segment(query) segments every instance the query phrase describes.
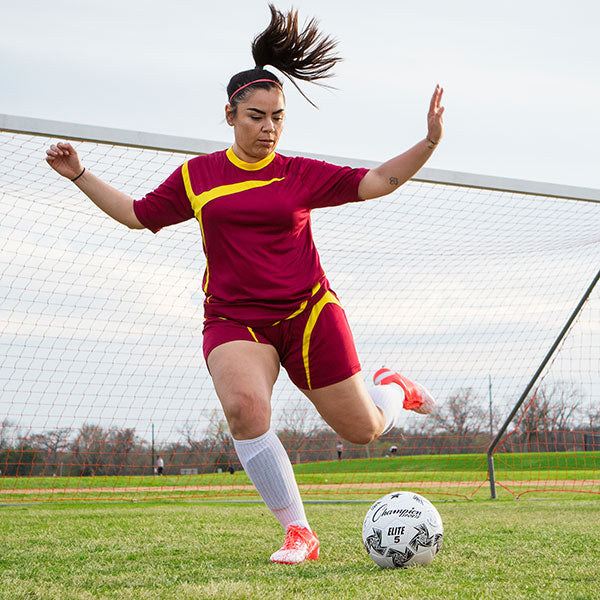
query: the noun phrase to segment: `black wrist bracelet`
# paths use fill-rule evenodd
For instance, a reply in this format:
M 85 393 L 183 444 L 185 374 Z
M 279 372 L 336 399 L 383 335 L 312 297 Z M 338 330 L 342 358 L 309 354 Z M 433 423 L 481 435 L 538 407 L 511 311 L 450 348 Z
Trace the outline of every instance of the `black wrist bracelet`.
M 82 171 L 74 178 L 70 180 L 73 182 L 74 182 L 82 176 L 86 169 L 85 166 Z

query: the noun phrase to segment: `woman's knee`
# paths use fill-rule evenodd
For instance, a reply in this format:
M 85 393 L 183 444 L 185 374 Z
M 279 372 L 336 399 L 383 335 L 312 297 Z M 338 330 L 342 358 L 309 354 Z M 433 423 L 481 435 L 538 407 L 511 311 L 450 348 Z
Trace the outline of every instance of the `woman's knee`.
M 336 429 L 336 433 L 350 443 L 361 445 L 366 445 L 377 439 L 377 438 L 381 432 L 381 428 L 378 423 L 372 422 L 367 423 L 360 423 L 351 428 L 340 428 Z
M 224 413 L 228 423 L 231 434 L 236 439 L 252 439 L 261 435 L 269 429 L 271 413 L 270 406 L 270 401 L 261 394 L 248 390 L 236 390 L 229 393 L 226 398 L 221 398 Z
M 271 412 L 270 401 L 273 386 L 277 377 L 279 367 L 278 356 L 274 348 L 268 345 L 242 341 L 232 341 L 216 347 L 210 354 L 207 362 L 210 370 L 217 395 L 220 401 L 232 435 L 237 439 L 251 439 L 264 433 L 269 429 Z
M 365 445 L 376 439 L 384 428 L 385 420 L 380 410 L 375 405 L 365 387 L 361 374 L 356 374 L 341 382 L 326 387 L 313 390 L 302 390 L 313 403 L 323 418 L 337 434 L 350 443 Z

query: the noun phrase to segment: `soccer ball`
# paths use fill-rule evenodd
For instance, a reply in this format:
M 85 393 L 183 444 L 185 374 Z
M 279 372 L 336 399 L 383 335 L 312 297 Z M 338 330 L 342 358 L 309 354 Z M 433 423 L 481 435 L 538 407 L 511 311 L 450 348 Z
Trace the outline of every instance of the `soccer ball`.
M 369 508 L 363 523 L 362 535 L 365 548 L 372 560 L 381 568 L 394 568 L 430 564 L 443 545 L 443 526 L 441 518 L 437 510 L 431 502 L 418 494 L 410 492 L 395 492 L 382 497 Z

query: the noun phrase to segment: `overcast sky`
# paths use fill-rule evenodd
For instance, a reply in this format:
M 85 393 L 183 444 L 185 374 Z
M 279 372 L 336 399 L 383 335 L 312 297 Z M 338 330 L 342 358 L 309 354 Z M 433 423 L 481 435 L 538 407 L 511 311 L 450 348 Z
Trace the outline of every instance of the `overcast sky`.
M 382 160 L 406 149 L 425 135 L 425 115 L 432 90 L 437 82 L 445 87 L 446 136 L 428 167 L 596 188 L 600 188 L 599 150 L 600 130 L 600 37 L 597 32 L 600 5 L 594 0 L 529 0 L 496 2 L 431 0 L 426 2 L 335 0 L 296 0 L 301 17 L 319 17 L 323 31 L 337 38 L 345 61 L 338 66 L 334 92 L 307 85 L 303 88 L 320 107 L 316 111 L 287 83 L 288 118 L 281 149 Z M 2 2 L 2 33 L 0 40 L 1 113 L 223 141 L 231 140 L 231 132 L 222 119 L 226 84 L 233 73 L 252 67 L 249 42 L 269 21 L 266 0 L 207 2 L 200 0 L 111 0 L 80 2 L 73 0 Z M 276 2 L 279 9 L 289 8 L 289 1 Z
M 446 88 L 446 136 L 428 167 L 600 189 L 600 74 L 599 9 L 596 2 L 510 1 L 491 3 L 461 0 L 420 2 L 296 0 L 302 17 L 318 16 L 323 31 L 337 38 L 345 61 L 338 66 L 334 92 L 303 84 L 304 91 L 321 107 L 316 111 L 287 83 L 288 115 L 281 149 L 385 161 L 425 136 L 426 112 L 435 83 Z M 135 424 L 139 432 L 162 411 L 166 392 L 174 399 L 170 410 L 194 410 L 198 387 L 207 395 L 208 382 L 198 379 L 199 336 L 190 336 L 190 319 L 201 321 L 198 263 L 182 272 L 179 237 L 197 247 L 197 233 L 162 232 L 160 240 L 117 230 L 46 166 L 40 150 L 39 162 L 26 169 L 28 180 L 8 160 L 0 163 L 15 186 L 2 185 L 0 234 L 5 272 L 20 283 L 5 285 L 4 305 L 12 308 L 6 335 L 30 336 L 25 343 L 6 342 L 4 402 L 38 401 L 36 419 L 46 418 L 40 406 L 49 407 L 45 427 L 96 416 L 95 411 L 121 410 L 114 422 Z M 357 299 L 347 279 L 372 276 L 375 292 L 381 278 L 368 266 L 345 266 L 325 255 L 335 288 L 343 292 L 366 368 L 373 370 L 380 355 L 366 353 L 375 338 L 387 360 L 423 374 L 433 392 L 443 399 L 458 388 L 474 386 L 479 397 L 487 399 L 488 377 L 493 376 L 495 402 L 506 407 L 518 396 L 597 268 L 597 205 L 528 197 L 526 214 L 515 213 L 511 198 L 455 189 L 433 194 L 423 212 L 418 184 L 406 187 L 403 208 L 379 220 L 381 203 L 354 220 L 361 232 L 369 221 L 378 226 L 419 228 L 414 238 L 436 268 L 421 275 L 422 263 L 411 266 L 409 247 L 401 248 L 402 262 L 395 265 L 396 249 L 382 253 L 393 261 L 400 281 L 408 272 L 412 297 L 394 296 L 390 318 L 398 332 L 366 312 L 358 312 L 365 286 L 359 278 Z M 266 0 L 218 2 L 134 0 L 29 2 L 20 4 L 0 0 L 2 31 L 0 38 L 0 113 L 221 141 L 231 140 L 231 130 L 224 122 L 225 88 L 232 73 L 252 67 L 250 41 L 270 20 Z M 598 398 L 597 346 L 574 335 L 582 350 L 560 355 L 572 360 L 562 375 L 560 359 L 552 365 L 559 378 L 579 381 L 587 403 Z M 176 344 L 139 346 L 138 363 L 132 362 L 129 338 L 154 337 L 153 320 L 166 315 L 182 327 Z M 460 274 L 436 259 L 438 251 L 456 243 L 467 256 L 490 259 L 475 275 L 473 262 L 460 264 Z M 521 313 L 534 322 L 531 337 L 504 351 L 497 351 Z M 158 304 L 157 313 L 132 317 L 127 296 L 138 294 Z M 134 181 L 165 176 L 172 171 L 157 158 Z M 598 327 L 597 311 L 580 327 L 587 336 Z M 125 289 L 116 321 L 109 308 L 120 290 Z M 82 292 L 81 315 L 73 281 L 91 285 Z M 363 240 L 371 246 L 394 236 L 372 234 Z M 415 313 L 422 317 L 416 342 L 410 328 Z M 68 367 L 58 367 L 46 356 L 49 347 Z M 69 403 L 71 397 L 86 399 L 91 411 Z M 29 409 L 6 413 L 22 415 L 23 427 L 31 422 Z M 134 375 L 145 380 L 146 387 L 132 391 Z M 548 288 L 530 290 L 537 275 Z M 355 249 L 359 234 L 339 247 Z M 493 352 L 487 351 L 490 332 L 497 335 Z M 492 228 L 485 248 L 477 236 Z M 460 202 L 465 212 L 453 214 L 452 202 Z M 189 417 L 177 414 L 172 421 L 177 427 Z M 510 251 L 509 234 L 521 254 Z M 382 341 L 383 330 L 393 339 L 387 346 Z M 111 284 L 99 292 L 95 286 L 105 280 Z M 115 406 L 95 402 L 110 396 Z M 396 361 L 389 345 L 403 352 Z M 72 331 L 87 333 L 73 342 Z M 466 279 L 476 291 L 466 292 Z M 557 279 L 557 271 L 573 279 Z M 443 222 L 448 238 L 440 237 Z M 517 220 L 508 227 L 506 215 Z

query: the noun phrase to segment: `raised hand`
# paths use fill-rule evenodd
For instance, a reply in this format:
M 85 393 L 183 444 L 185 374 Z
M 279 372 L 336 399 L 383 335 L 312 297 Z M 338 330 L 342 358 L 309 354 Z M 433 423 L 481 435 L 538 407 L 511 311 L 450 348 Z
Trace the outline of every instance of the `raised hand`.
M 428 132 L 427 137 L 429 141 L 435 145 L 441 140 L 443 133 L 443 118 L 444 108 L 441 104 L 443 89 L 437 84 L 431 100 L 427 118 L 428 126 Z
M 71 144 L 67 142 L 60 142 L 50 147 L 46 152 L 46 162 L 56 171 L 61 175 L 67 178 L 72 179 L 76 177 L 81 173 L 83 168 L 77 153 Z

